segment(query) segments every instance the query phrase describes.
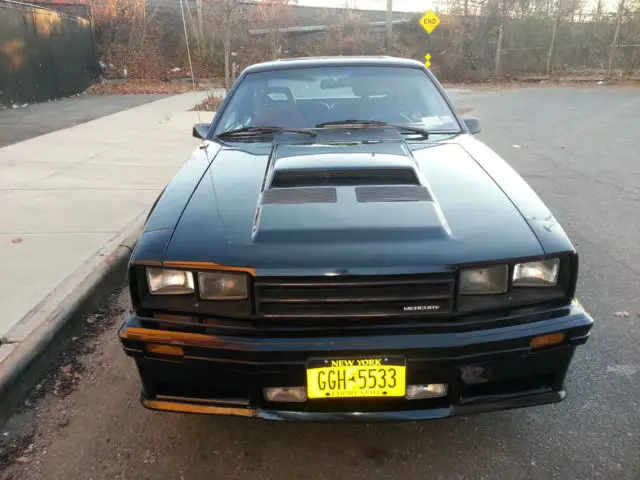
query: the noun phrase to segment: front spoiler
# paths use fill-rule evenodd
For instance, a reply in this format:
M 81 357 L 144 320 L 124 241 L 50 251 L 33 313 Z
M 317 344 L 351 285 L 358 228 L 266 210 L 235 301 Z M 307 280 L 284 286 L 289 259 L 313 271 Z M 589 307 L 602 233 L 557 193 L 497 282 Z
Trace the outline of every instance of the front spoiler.
M 331 422 L 371 422 L 427 420 L 556 403 L 565 399 L 564 379 L 576 348 L 588 341 L 593 319 L 576 304 L 544 313 L 547 318 L 485 330 L 430 334 L 311 338 L 239 338 L 144 329 L 141 318 L 131 315 L 119 333 L 126 353 L 135 358 L 143 384 L 141 403 L 147 409 L 174 412 L 232 416 L 282 421 Z M 265 401 L 261 390 L 266 387 L 304 385 L 305 359 L 320 355 L 370 355 L 382 350 L 406 356 L 414 384 L 445 383 L 449 385 L 449 396 L 430 401 L 412 400 L 392 405 L 357 403 L 324 409 L 320 404 L 276 404 Z M 529 347 L 533 337 L 565 331 L 566 337 L 562 344 L 538 350 Z M 185 351 L 181 356 L 159 355 L 145 351 L 147 344 L 179 345 Z M 205 389 L 217 382 L 234 387 L 232 392 L 212 393 Z
M 228 406 L 203 405 L 171 401 L 146 399 L 142 395 L 141 402 L 146 409 L 170 412 L 248 417 L 266 420 L 304 422 L 397 422 L 441 419 L 450 417 L 544 405 L 561 402 L 565 397 L 565 390 L 501 398 L 496 398 L 492 400 L 485 400 L 476 404 L 462 405 L 452 405 L 448 407 L 419 410 L 385 411 L 377 412 L 308 412 L 239 408 Z

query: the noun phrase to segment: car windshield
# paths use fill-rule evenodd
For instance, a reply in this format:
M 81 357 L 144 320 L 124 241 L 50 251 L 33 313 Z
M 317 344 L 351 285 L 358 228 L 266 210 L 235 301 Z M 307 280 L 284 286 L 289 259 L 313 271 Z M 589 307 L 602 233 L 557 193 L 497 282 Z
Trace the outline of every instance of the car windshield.
M 251 127 L 314 128 L 318 125 L 349 120 L 376 121 L 423 128 L 433 133 L 442 132 L 460 132 L 460 127 L 444 98 L 425 72 L 419 69 L 407 67 L 361 66 L 341 66 L 337 67 L 316 67 L 275 70 L 248 74 L 240 81 L 219 118 L 214 135 L 241 128 Z

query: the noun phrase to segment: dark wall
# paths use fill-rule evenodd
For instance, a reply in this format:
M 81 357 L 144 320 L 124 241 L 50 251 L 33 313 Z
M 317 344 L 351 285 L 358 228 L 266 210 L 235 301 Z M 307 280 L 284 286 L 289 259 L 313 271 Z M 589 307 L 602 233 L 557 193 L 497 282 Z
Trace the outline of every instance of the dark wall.
M 0 0 L 0 105 L 32 103 L 71 95 L 85 90 L 97 73 L 97 56 L 91 24 L 87 19 L 69 16 L 41 8 L 22 6 Z

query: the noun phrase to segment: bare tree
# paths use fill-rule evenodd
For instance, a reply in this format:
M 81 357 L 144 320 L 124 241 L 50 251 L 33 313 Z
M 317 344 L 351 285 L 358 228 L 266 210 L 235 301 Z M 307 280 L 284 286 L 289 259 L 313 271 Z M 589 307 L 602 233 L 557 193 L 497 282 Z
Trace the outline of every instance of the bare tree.
M 569 16 L 572 15 L 576 4 L 575 0 L 556 0 L 554 16 L 554 20 L 549 48 L 547 55 L 546 73 L 547 77 L 550 75 L 552 66 L 556 40 L 557 28 L 560 21 Z
M 386 44 L 385 46 L 387 50 L 391 48 L 392 40 L 392 30 L 393 20 L 392 22 L 393 14 L 393 0 L 387 0 L 386 17 Z
M 552 35 L 548 53 L 547 55 L 546 72 L 547 77 L 549 77 L 551 70 L 552 61 L 555 45 L 556 36 L 557 28 L 559 20 L 559 13 L 558 11 L 554 17 L 554 21 L 552 31 Z
M 197 17 L 198 27 L 198 47 L 200 52 L 204 39 L 204 17 L 203 4 L 203 0 L 196 0 Z
M 499 34 L 497 43 L 494 70 L 494 75 L 497 79 L 501 76 L 502 70 L 501 71 L 502 65 L 502 49 L 504 34 L 504 17 L 500 16 L 499 30 Z
M 272 59 L 277 59 L 280 54 L 281 48 L 281 42 L 282 34 L 281 29 L 291 24 L 291 13 L 289 7 L 291 0 L 263 0 L 257 4 L 253 15 L 256 21 L 261 24 L 269 30 L 270 44 L 271 55 Z
M 244 14 L 243 5 L 236 0 L 217 0 L 215 5 L 214 16 L 217 20 L 217 26 L 222 40 L 224 56 L 225 88 L 228 90 L 231 86 L 232 81 L 231 62 L 232 45 L 235 37 L 238 35 Z
M 616 20 L 616 26 L 614 35 L 610 50 L 608 68 L 608 74 L 611 75 L 612 66 L 617 46 L 618 39 L 620 30 L 620 26 L 622 21 L 625 3 L 625 0 L 620 0 L 618 4 Z
M 497 43 L 494 70 L 495 77 L 500 77 L 502 74 L 502 59 L 504 35 L 504 28 L 506 20 L 510 17 L 518 5 L 518 0 L 496 0 L 496 10 L 499 21 L 499 30 Z

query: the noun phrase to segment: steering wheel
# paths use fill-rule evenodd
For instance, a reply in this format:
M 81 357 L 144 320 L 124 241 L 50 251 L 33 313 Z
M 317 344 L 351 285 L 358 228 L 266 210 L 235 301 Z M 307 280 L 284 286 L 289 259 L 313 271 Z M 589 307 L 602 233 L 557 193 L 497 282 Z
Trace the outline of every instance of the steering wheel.
M 370 120 L 375 121 L 382 121 L 390 123 L 414 123 L 414 121 L 403 113 L 397 113 L 395 114 L 385 114 L 375 115 L 370 118 Z

